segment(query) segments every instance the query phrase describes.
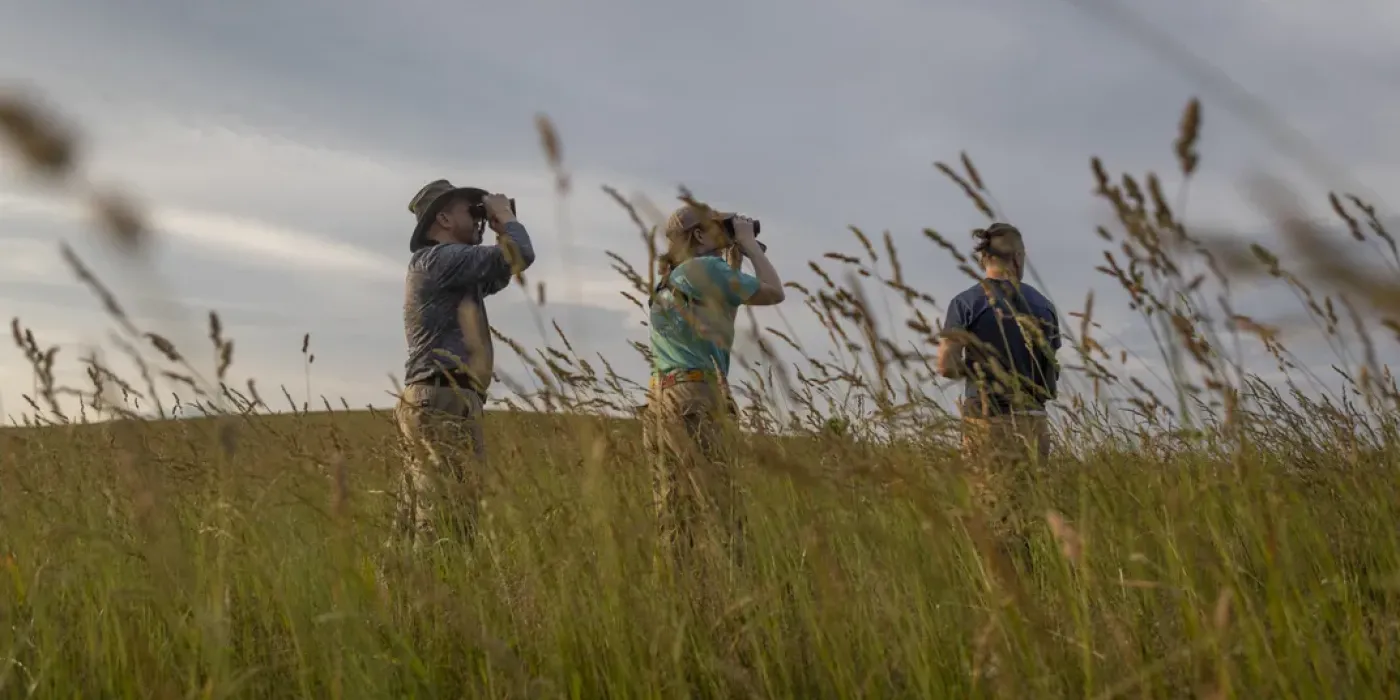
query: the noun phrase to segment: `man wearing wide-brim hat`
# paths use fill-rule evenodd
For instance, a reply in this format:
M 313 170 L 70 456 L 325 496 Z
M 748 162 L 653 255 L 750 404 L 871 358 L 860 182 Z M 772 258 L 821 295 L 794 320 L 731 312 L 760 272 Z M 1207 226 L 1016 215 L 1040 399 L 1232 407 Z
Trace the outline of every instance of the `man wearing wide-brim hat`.
M 469 536 L 474 530 L 484 466 L 484 445 L 481 421 L 484 400 L 493 375 L 493 347 L 484 299 L 506 288 L 514 275 L 529 267 L 536 258 L 527 229 L 515 219 L 513 202 L 505 196 L 437 180 L 424 186 L 408 205 L 417 220 L 410 239 L 411 258 L 407 272 L 404 322 L 409 355 L 405 368 L 405 387 L 395 413 L 408 455 L 399 511 L 400 525 L 411 539 L 433 541 L 444 524 L 457 536 Z M 497 245 L 481 244 L 487 225 L 499 235 Z

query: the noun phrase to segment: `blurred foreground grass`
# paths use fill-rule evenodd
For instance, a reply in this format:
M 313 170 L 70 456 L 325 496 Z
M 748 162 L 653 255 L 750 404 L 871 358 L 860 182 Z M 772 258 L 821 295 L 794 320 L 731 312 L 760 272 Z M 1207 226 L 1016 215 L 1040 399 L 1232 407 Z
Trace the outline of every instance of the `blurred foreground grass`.
M 1399 489 L 1390 452 L 1317 463 L 1304 473 L 1290 468 L 1290 455 L 1258 452 L 1223 461 L 1188 454 L 1167 460 L 1124 451 L 1056 465 L 1028 488 L 1029 511 L 1063 513 L 1035 536 L 1032 567 L 1009 568 L 968 517 L 952 456 L 913 445 L 872 448 L 836 438 L 754 442 L 743 458 L 751 496 L 753 564 L 720 592 L 726 615 L 693 617 L 687 581 L 665 586 L 652 572 L 648 474 L 630 422 L 504 414 L 489 417 L 492 455 L 505 478 L 491 502 L 488 544 L 473 556 L 453 547 L 391 567 L 381 589 L 373 563 L 387 532 L 394 427 L 386 415 L 348 412 L 6 430 L 0 437 L 0 540 L 5 547 L 0 589 L 0 694 L 11 697 L 608 697 L 1124 697 L 1385 697 L 1400 676 L 1400 588 Z M 837 465 L 859 462 L 888 478 L 814 482 L 765 470 L 765 460 Z

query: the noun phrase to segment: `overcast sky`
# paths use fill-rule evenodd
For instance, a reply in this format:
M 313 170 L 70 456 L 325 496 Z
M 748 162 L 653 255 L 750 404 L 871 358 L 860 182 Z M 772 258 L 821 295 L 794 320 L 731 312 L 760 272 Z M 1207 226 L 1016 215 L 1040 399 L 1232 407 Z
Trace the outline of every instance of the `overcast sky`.
M 813 284 L 806 262 L 829 250 L 859 252 L 848 226 L 893 234 L 907 278 L 943 305 L 969 282 L 919 231 L 932 226 L 964 247 L 980 215 L 931 165 L 968 151 L 1009 218 L 1024 230 L 1039 280 L 1067 314 L 1097 288 L 1099 317 L 1114 341 L 1144 347 L 1141 324 L 1112 298 L 1113 282 L 1094 272 L 1105 244 L 1092 233 L 1105 214 L 1093 198 L 1089 156 L 1100 155 L 1113 172 L 1159 170 L 1174 187 L 1172 146 L 1182 107 L 1195 94 L 1204 98 L 1203 169 L 1190 194 L 1187 221 L 1274 242 L 1275 236 L 1238 187 L 1252 172 L 1268 171 L 1299 184 L 1308 212 L 1326 214 L 1326 184 L 1305 179 L 1292 156 L 1130 35 L 1069 2 L 1038 0 L 719 0 L 699 6 L 654 1 L 462 3 L 445 0 L 327 0 L 212 2 L 181 0 L 0 0 L 0 83 L 35 88 L 83 130 L 85 171 L 97 182 L 123 185 L 153 206 L 160 233 L 147 267 L 123 265 L 73 202 L 26 181 L 10 164 L 0 182 L 0 303 L 48 344 L 58 342 L 68 379 L 85 344 L 101 344 L 111 325 L 58 257 L 58 241 L 68 240 L 154 329 L 203 354 L 204 314 L 218 309 L 237 342 L 234 374 L 304 394 L 303 332 L 312 337 L 311 394 L 385 406 L 403 369 L 402 290 L 411 220 L 406 202 L 423 183 L 441 177 L 514 195 L 539 253 L 528 280 L 547 285 L 544 318 L 557 320 L 581 351 L 604 354 L 632 377 L 646 373 L 627 343 L 646 339 L 641 316 L 619 293 L 626 285 L 609 267 L 606 250 L 646 262 L 634 224 L 599 188 L 605 183 L 669 209 L 682 182 L 707 202 L 759 216 L 775 264 L 787 279 Z M 1124 4 L 1266 101 L 1372 195 L 1400 193 L 1400 5 L 1391 0 L 1179 1 Z M 528 345 L 542 340 L 526 291 L 513 287 L 490 301 L 492 323 Z M 568 199 L 557 199 L 532 119 L 542 111 L 557 124 L 574 187 Z M 13 415 L 33 383 L 19 353 L 11 349 L 0 363 L 0 410 Z M 761 325 L 790 326 L 815 342 L 823 338 L 798 304 L 756 312 Z M 1297 303 L 1276 292 L 1251 293 L 1252 312 L 1296 315 Z M 499 370 L 518 372 L 498 346 Z

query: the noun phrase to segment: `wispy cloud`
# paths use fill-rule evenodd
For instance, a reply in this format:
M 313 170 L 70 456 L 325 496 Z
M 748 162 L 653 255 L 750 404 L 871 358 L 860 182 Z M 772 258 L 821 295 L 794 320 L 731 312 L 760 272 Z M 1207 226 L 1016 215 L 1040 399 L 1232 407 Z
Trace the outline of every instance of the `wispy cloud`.
M 337 273 L 381 279 L 402 279 L 402 261 L 338 241 L 326 235 L 280 226 L 264 221 L 212 212 L 155 206 L 145 209 L 145 216 L 154 234 L 162 238 L 222 254 L 231 254 L 264 267 L 287 268 L 306 273 Z M 42 218 L 73 225 L 93 225 L 86 205 L 54 198 L 0 193 L 0 211 Z M 37 268 L 50 272 L 54 265 L 53 247 L 48 245 L 42 254 L 36 241 L 11 239 L 7 243 L 28 250 L 28 259 L 22 264 L 32 275 Z M 21 263 L 11 260 L 6 268 L 18 270 Z
M 602 251 L 615 250 L 639 265 L 646 259 L 632 222 L 599 189 L 605 183 L 669 206 L 676 185 L 760 217 L 775 262 L 787 278 L 812 283 L 804 262 L 829 250 L 854 251 L 846 225 L 892 234 L 910 280 L 942 302 L 968 283 L 919 232 L 928 225 L 962 243 L 979 216 L 929 165 L 969 151 L 1011 219 L 1022 227 L 1048 292 L 1067 308 L 1098 290 L 1100 320 L 1129 340 L 1144 330 L 1092 268 L 1101 258 L 1088 157 L 1100 154 L 1112 169 L 1173 171 L 1170 147 L 1181 105 L 1199 88 L 1121 34 L 1067 3 L 1009 0 L 970 3 L 718 0 L 701 13 L 633 0 L 586 5 L 531 0 L 463 11 L 449 0 L 190 3 L 169 1 L 46 3 L 0 0 L 0 81 L 38 84 L 83 127 L 91 179 L 128 188 L 150 204 L 160 234 L 152 269 L 192 307 L 219 304 L 238 317 L 248 371 L 295 376 L 298 326 L 328 340 L 319 362 L 358 399 L 382 401 L 386 377 L 402 364 L 401 300 L 411 193 L 439 176 L 516 196 L 541 255 L 529 278 L 548 286 L 546 315 L 569 316 L 578 344 L 636 364 L 627 343 L 646 332 Z M 1236 6 L 1186 0 L 1136 10 L 1262 96 L 1376 192 L 1400 192 L 1400 141 L 1391 125 L 1400 108 L 1395 92 L 1400 16 L 1389 0 L 1316 0 Z M 80 206 L 12 180 L 0 184 L 0 287 L 26 317 L 56 333 L 99 320 L 73 311 L 83 300 L 56 256 L 56 239 L 71 240 L 103 270 L 104 254 Z M 1247 122 L 1219 110 L 1207 94 L 1203 171 L 1185 198 L 1187 221 L 1278 239 L 1233 185 L 1253 169 L 1281 173 L 1322 193 Z M 561 130 L 575 188 L 561 213 L 530 120 L 540 110 L 551 114 Z M 538 334 L 525 291 L 512 289 L 497 299 L 492 321 L 534 341 Z M 801 339 L 822 344 L 820 330 L 795 307 L 782 310 Z M 763 310 L 762 324 L 783 325 L 773 310 Z M 63 60 L 40 59 L 62 44 Z M 1320 195 L 1309 210 L 1327 213 Z

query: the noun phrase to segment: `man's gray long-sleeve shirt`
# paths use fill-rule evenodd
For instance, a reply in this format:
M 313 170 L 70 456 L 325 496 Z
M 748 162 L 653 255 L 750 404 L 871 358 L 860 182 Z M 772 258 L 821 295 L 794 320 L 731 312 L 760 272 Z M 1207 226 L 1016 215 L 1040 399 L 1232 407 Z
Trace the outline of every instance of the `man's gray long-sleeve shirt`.
M 404 320 L 409 355 L 405 367 L 405 383 L 415 383 L 449 372 L 465 372 L 475 379 L 479 390 L 485 392 L 493 378 L 493 346 L 484 299 L 506 288 L 512 279 L 512 270 L 505 250 L 499 245 L 454 244 L 433 245 L 416 251 L 410 261 L 407 275 Z M 527 268 L 535 261 L 535 255 L 527 229 L 517 221 L 505 225 L 505 235 L 514 242 L 522 263 Z

